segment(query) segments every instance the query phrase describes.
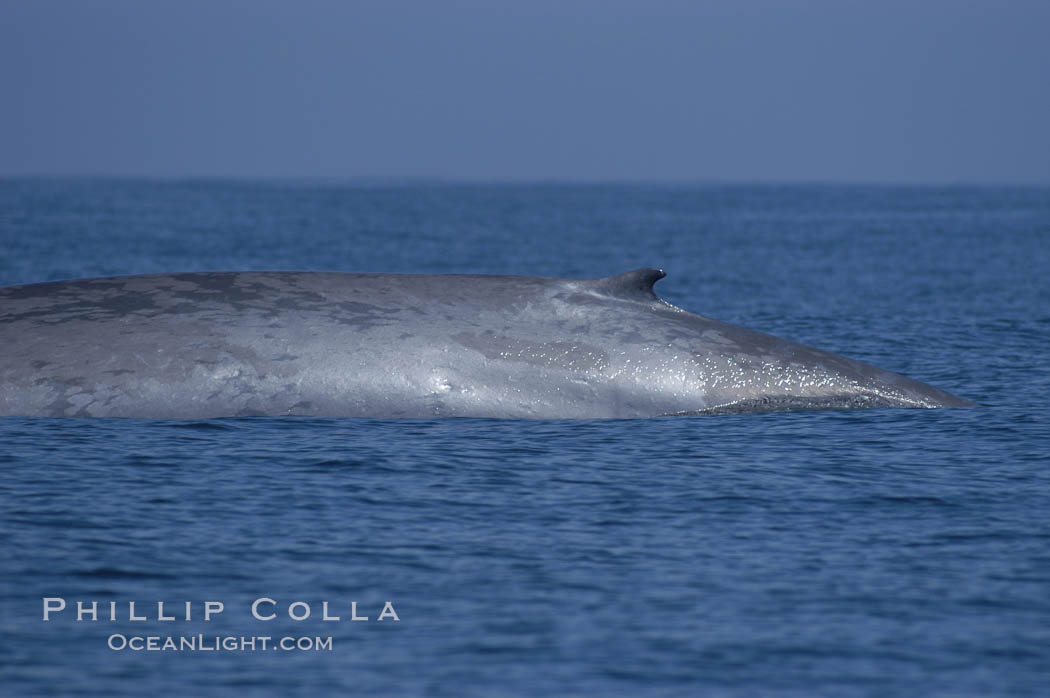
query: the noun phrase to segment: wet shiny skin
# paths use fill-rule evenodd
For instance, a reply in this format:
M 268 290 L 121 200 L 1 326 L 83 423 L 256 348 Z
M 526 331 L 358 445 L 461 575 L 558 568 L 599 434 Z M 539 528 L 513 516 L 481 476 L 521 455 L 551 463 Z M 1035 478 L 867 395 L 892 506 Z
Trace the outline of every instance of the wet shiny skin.
M 966 406 L 970 403 L 932 387 L 870 365 L 684 311 L 659 299 L 651 289 L 663 271 L 643 269 L 593 281 L 505 276 L 357 274 L 305 272 L 245 272 L 150 275 L 24 285 L 0 289 L 0 379 L 4 388 L 0 408 L 3 415 L 183 418 L 265 415 L 386 417 L 620 418 L 821 408 Z

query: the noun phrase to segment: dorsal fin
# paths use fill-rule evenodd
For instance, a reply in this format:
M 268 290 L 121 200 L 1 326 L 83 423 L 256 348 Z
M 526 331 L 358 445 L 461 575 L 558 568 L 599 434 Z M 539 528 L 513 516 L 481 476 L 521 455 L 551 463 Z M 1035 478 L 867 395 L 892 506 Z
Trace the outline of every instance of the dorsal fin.
M 655 282 L 667 276 L 663 270 L 654 268 L 641 268 L 618 275 L 594 280 L 592 287 L 596 292 L 606 295 L 629 300 L 640 300 L 649 301 L 658 299 L 653 289 Z

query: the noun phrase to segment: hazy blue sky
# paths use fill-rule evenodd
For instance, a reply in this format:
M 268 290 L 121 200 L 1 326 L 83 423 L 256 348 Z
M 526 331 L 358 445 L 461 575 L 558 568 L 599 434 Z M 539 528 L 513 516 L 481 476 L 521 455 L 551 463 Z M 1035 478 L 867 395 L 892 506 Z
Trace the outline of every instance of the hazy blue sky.
M 487 2 L 263 0 L 0 0 L 0 174 L 89 174 L 243 176 L 438 176 L 480 179 L 775 180 L 1050 183 L 1050 0 L 822 0 L 602 1 L 492 0 Z

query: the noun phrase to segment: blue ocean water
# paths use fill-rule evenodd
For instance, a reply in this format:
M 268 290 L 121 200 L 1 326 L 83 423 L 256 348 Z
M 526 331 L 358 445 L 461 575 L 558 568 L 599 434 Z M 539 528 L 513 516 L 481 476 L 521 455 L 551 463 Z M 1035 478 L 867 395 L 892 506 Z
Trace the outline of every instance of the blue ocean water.
M 976 400 L 978 409 L 831 411 L 616 421 L 241 419 L 198 421 L 0 419 L 0 692 L 16 695 L 124 694 L 581 695 L 873 696 L 1046 695 L 1050 677 L 1050 391 L 1050 190 L 1028 188 L 273 182 L 0 179 L 0 284 L 147 272 L 242 269 L 500 273 L 598 277 L 650 265 L 668 271 L 657 292 L 680 307 L 858 358 Z M 331 637 L 331 650 L 158 651 L 110 648 L 120 637 Z M 99 620 L 76 620 L 76 601 L 99 601 Z M 64 598 L 68 608 L 43 621 L 44 598 Z M 205 601 L 221 601 L 225 610 L 203 621 Z M 157 620 L 156 601 L 163 601 L 178 620 Z M 398 618 L 377 619 L 389 600 Z M 128 620 L 129 600 L 147 620 Z M 351 621 L 351 601 L 368 621 Z M 339 621 L 322 621 L 324 602 Z

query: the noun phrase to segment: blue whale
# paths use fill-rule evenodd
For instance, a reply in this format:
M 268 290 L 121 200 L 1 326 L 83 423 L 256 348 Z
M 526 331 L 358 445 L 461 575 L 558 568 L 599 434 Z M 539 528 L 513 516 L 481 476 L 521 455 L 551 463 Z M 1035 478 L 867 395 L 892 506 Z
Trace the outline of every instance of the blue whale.
M 367 274 L 308 272 L 210 272 L 114 277 L 0 287 L 0 416 L 192 418 L 294 415 L 397 418 L 468 417 L 589 419 L 838 408 L 969 406 L 973 403 L 920 382 L 854 360 L 685 311 L 658 298 L 652 287 L 665 273 L 649 268 L 601 279 L 560 279 L 517 276 Z

